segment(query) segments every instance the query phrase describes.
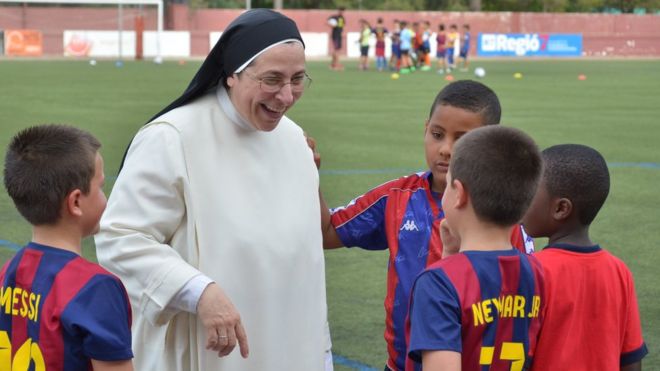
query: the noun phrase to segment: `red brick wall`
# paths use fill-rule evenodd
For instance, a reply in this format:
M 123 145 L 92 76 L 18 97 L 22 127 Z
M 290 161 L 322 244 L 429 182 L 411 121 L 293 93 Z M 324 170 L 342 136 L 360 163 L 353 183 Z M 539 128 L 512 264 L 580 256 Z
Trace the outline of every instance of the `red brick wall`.
M 588 55 L 648 56 L 660 57 L 660 16 L 650 15 L 563 14 L 543 13 L 513 13 L 509 12 L 489 13 L 455 12 L 406 12 L 346 11 L 347 31 L 359 31 L 358 20 L 363 17 L 374 24 L 378 16 L 383 18 L 387 26 L 391 27 L 394 19 L 404 19 L 410 21 L 430 21 L 434 31 L 440 22 L 447 24 L 455 23 L 460 25 L 468 22 L 474 35 L 484 32 L 519 33 L 583 33 L 583 50 Z M 70 7 L 66 8 L 27 6 L 5 6 L 0 6 L 0 29 L 25 28 L 42 30 L 44 37 L 44 54 L 62 55 L 62 30 L 67 29 L 113 30 L 117 28 L 117 6 L 99 8 Z M 203 56 L 209 51 L 208 32 L 222 30 L 243 11 L 239 9 L 190 9 L 185 5 L 173 4 L 166 11 L 165 28 L 171 30 L 189 30 L 191 34 L 191 51 L 194 56 Z M 302 32 L 327 32 L 326 19 L 336 11 L 330 10 L 284 10 L 285 14 L 295 20 Z M 144 7 L 145 29 L 156 30 L 157 14 L 155 6 Z M 124 29 L 132 31 L 137 8 L 124 7 Z
M 118 6 L 92 8 L 78 7 L 68 7 L 64 8 L 52 7 L 24 6 L 0 6 L 0 30 L 9 29 L 34 29 L 42 31 L 43 37 L 43 49 L 44 55 L 63 56 L 63 30 L 118 30 Z M 123 6 L 123 30 L 134 30 L 135 18 L 140 12 L 137 8 Z M 144 17 L 144 27 L 148 30 L 155 30 L 157 26 L 157 9 L 153 6 L 143 8 L 142 13 Z

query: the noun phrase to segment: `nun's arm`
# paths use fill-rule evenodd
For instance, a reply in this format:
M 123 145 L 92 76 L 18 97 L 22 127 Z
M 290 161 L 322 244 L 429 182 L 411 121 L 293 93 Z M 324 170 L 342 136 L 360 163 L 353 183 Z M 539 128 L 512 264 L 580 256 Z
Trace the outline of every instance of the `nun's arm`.
M 192 240 L 186 227 L 187 217 L 183 193 L 186 183 L 183 150 L 177 130 L 166 124 L 145 126 L 135 137 L 128 151 L 125 164 L 115 183 L 101 222 L 101 230 L 95 237 L 99 263 L 117 275 L 125 285 L 134 308 L 139 308 L 139 316 L 144 316 L 153 325 L 162 325 L 180 310 L 168 305 L 172 299 L 190 279 L 200 274 L 199 270 L 185 260 L 193 247 L 184 242 Z

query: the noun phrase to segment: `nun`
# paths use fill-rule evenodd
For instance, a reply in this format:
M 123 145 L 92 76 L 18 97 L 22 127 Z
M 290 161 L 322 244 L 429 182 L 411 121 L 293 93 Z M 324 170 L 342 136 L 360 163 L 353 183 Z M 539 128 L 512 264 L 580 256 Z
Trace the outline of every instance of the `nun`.
M 181 97 L 167 106 L 138 131 L 128 149 L 95 240 L 99 263 L 120 277 L 128 290 L 133 312 L 132 336 L 136 370 L 298 370 L 305 371 L 324 370 L 324 353 L 327 349 L 325 272 L 320 222 L 319 179 L 312 152 L 300 127 L 284 115 L 298 101 L 311 81 L 305 70 L 304 44 L 294 21 L 272 10 L 256 9 L 243 13 L 228 26 Z

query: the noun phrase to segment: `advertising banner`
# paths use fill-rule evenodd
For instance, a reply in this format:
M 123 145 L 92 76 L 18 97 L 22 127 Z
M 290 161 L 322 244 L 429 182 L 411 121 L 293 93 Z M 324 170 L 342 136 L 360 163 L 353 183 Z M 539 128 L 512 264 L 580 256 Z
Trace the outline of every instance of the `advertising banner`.
M 78 57 L 119 57 L 119 31 L 65 30 L 63 36 L 64 55 Z M 135 31 L 124 31 L 120 34 L 122 39 L 121 46 L 121 56 L 127 58 L 135 58 Z
M 161 57 L 165 58 L 190 57 L 191 53 L 190 38 L 190 31 L 161 31 L 160 46 L 160 51 Z M 157 31 L 144 31 L 143 52 L 145 57 L 156 57 L 158 49 L 157 44 Z
M 4 47 L 5 55 L 18 56 L 41 56 L 43 52 L 42 32 L 36 30 L 24 30 L 26 29 L 14 30 L 9 29 L 4 31 Z
M 478 36 L 477 51 L 477 55 L 481 57 L 527 57 L 531 56 L 552 57 L 577 57 L 582 56 L 582 34 L 546 34 L 540 33 L 516 34 L 480 33 Z

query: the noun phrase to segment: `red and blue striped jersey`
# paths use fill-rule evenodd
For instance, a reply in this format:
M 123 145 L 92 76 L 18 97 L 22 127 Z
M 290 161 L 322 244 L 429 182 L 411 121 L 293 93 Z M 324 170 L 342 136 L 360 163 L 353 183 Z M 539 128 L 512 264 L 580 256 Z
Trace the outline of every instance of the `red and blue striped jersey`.
M 622 261 L 597 245 L 583 247 L 566 244 L 555 244 L 547 247 L 535 255 L 543 267 L 545 279 L 545 289 L 548 299 L 548 309 L 535 354 L 532 370 L 619 370 L 620 367 L 641 361 L 649 352 L 643 339 L 638 306 L 632 274 Z
M 420 370 L 422 351 L 452 351 L 461 353 L 462 370 L 522 370 L 530 365 L 545 309 L 545 302 L 542 269 L 539 263 L 533 256 L 512 249 L 500 251 L 466 251 L 445 259 L 431 266 L 416 279 L 412 290 L 407 331 L 409 342 L 409 356 L 405 370 Z
M 387 343 L 388 357 L 387 366 L 392 370 L 403 370 L 405 366 L 406 353 L 405 330 L 405 320 L 408 314 L 409 293 L 414 279 L 418 274 L 442 257 L 442 244 L 439 233 L 439 224 L 444 215 L 441 205 L 442 195 L 431 191 L 431 172 L 423 172 L 393 180 L 379 186 L 352 201 L 346 206 L 332 210 L 331 222 L 345 247 L 357 246 L 369 250 L 389 250 L 387 290 L 385 301 L 386 320 L 385 339 Z M 527 247 L 529 252 L 533 251 L 533 245 L 519 226 L 512 230 L 512 244 L 522 251 Z
M 0 364 L 5 365 L 13 364 L 14 369 L 27 370 L 32 366 L 37 370 L 91 370 L 91 359 L 106 361 L 128 360 L 132 358 L 130 326 L 131 314 L 127 293 L 120 280 L 98 265 L 90 262 L 72 252 L 30 242 L 4 265 L 0 273 Z

